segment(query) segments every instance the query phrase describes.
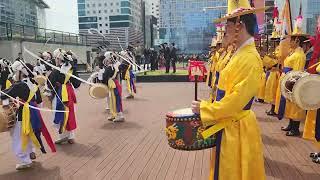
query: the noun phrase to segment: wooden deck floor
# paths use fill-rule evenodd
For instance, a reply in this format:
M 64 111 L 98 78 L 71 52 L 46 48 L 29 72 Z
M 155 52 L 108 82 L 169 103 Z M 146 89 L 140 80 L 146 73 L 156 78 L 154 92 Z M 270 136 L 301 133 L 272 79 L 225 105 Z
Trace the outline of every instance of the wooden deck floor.
M 169 180 L 173 179 L 182 180 L 192 179 L 197 180 L 208 179 L 209 169 L 210 150 L 187 152 L 179 151 L 172 149 L 168 146 L 164 131 L 165 122 L 164 117 L 167 111 L 190 106 L 190 102 L 193 98 L 193 86 L 189 83 L 159 83 L 157 84 L 138 84 L 138 94 L 135 100 L 124 100 L 126 122 L 117 124 L 110 123 L 106 119 L 107 115 L 104 111 L 105 104 L 103 100 L 93 100 L 89 98 L 87 88 L 82 86 L 77 93 L 79 102 L 77 114 L 79 127 L 76 134 L 77 144 L 57 146 L 58 153 L 39 154 L 33 168 L 27 171 L 19 172 L 15 171 L 15 159 L 11 151 L 11 141 L 9 133 L 0 133 L 0 180 L 22 179 L 43 180 L 74 179 L 78 180 L 87 179 L 119 179 L 123 180 L 134 179 Z M 316 150 L 312 144 L 300 138 L 288 138 L 279 130 L 281 126 L 286 124 L 286 121 L 280 122 L 278 120 L 267 117 L 264 112 L 268 107 L 267 105 L 255 104 L 254 109 L 261 125 L 264 147 L 266 174 L 268 180 L 320 180 L 320 166 L 311 162 L 308 154 Z M 44 113 L 46 123 L 55 138 L 56 136 L 51 125 L 52 114 Z M 206 92 L 203 84 L 200 89 L 203 98 Z

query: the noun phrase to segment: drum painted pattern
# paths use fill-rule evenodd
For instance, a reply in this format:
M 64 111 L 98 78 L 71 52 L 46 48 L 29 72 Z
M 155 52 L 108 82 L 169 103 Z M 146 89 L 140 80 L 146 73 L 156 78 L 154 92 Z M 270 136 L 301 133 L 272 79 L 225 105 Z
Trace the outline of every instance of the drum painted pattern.
M 202 125 L 199 115 L 193 114 L 190 108 L 186 108 L 188 109 L 183 109 L 172 112 L 167 113 L 166 118 L 166 129 L 165 129 L 168 140 L 169 146 L 175 149 L 191 151 L 196 150 L 200 150 L 214 147 L 216 138 L 215 136 L 210 137 L 205 140 L 202 138 L 201 133 L 206 129 Z

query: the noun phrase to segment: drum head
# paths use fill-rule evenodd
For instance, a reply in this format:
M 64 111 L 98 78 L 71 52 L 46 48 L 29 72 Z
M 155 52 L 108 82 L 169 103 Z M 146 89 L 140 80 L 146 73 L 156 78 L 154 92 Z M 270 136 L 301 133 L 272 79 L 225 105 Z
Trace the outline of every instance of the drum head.
M 38 84 L 40 86 L 44 86 L 47 80 L 48 79 L 44 76 L 42 75 L 38 75 L 34 77 L 34 79 Z
M 287 86 L 286 86 L 290 80 L 290 79 L 294 79 L 292 78 L 296 76 L 303 77 L 308 75 L 310 74 L 306 72 L 296 71 L 290 71 L 290 72 L 286 74 L 283 78 L 281 78 L 280 86 L 281 94 L 287 99 L 292 102 L 293 102 L 293 98 L 292 91 L 288 90 Z
M 94 85 L 89 88 L 89 94 L 92 98 L 97 99 L 101 99 L 105 98 L 109 95 L 108 92 L 108 87 L 106 85 L 99 83 L 98 83 Z
M 293 89 L 293 94 L 294 102 L 301 108 L 305 110 L 315 110 L 319 108 L 320 108 L 320 98 L 319 94 L 320 90 L 320 76 L 318 75 L 313 75 L 306 76 L 299 79 L 296 83 Z
M 191 108 L 186 108 L 182 109 L 176 110 L 175 111 L 167 113 L 167 117 L 180 118 L 194 117 L 195 114 L 193 113 Z

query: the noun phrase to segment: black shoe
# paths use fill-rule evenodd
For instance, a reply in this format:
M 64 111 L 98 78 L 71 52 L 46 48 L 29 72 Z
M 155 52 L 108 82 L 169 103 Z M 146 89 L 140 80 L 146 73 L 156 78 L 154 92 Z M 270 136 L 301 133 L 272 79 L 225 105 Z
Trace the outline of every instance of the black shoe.
M 281 127 L 281 130 L 284 131 L 291 131 L 293 124 L 292 126 L 293 122 L 294 121 L 290 120 L 288 126 L 286 127 Z
M 269 110 L 271 111 L 267 111 L 266 114 L 269 116 L 277 116 L 277 114 L 273 111 Z
M 33 151 L 31 154 L 30 152 L 30 158 L 31 160 L 35 160 L 36 159 L 36 155 Z
M 289 130 L 286 134 L 286 136 L 289 136 L 296 137 L 300 136 L 300 131 L 292 130 L 290 132 Z

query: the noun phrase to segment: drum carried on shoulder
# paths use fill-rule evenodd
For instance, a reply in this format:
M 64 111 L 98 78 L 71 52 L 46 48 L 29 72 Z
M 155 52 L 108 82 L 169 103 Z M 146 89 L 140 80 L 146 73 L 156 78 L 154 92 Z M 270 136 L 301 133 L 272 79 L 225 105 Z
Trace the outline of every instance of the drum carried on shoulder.
M 0 107 L 0 133 L 2 132 L 6 132 L 10 130 L 15 124 L 16 120 L 16 108 L 17 108 L 15 104 L 13 103 L 9 103 L 11 104 L 5 107 L 1 106 Z
M 318 93 L 320 92 L 320 75 L 312 74 L 306 73 L 308 72 L 295 71 L 291 71 L 284 76 L 281 81 L 281 93 L 285 98 L 294 103 L 301 108 L 305 110 L 315 110 L 320 108 L 320 97 Z
M 168 139 L 169 146 L 175 149 L 188 151 L 199 150 L 215 147 L 216 136 L 212 136 L 204 140 L 201 134 L 205 129 L 202 125 L 200 118 L 200 115 L 194 114 L 190 108 L 185 108 L 187 109 L 182 109 L 167 113 L 166 118 L 166 127 L 165 131 Z

